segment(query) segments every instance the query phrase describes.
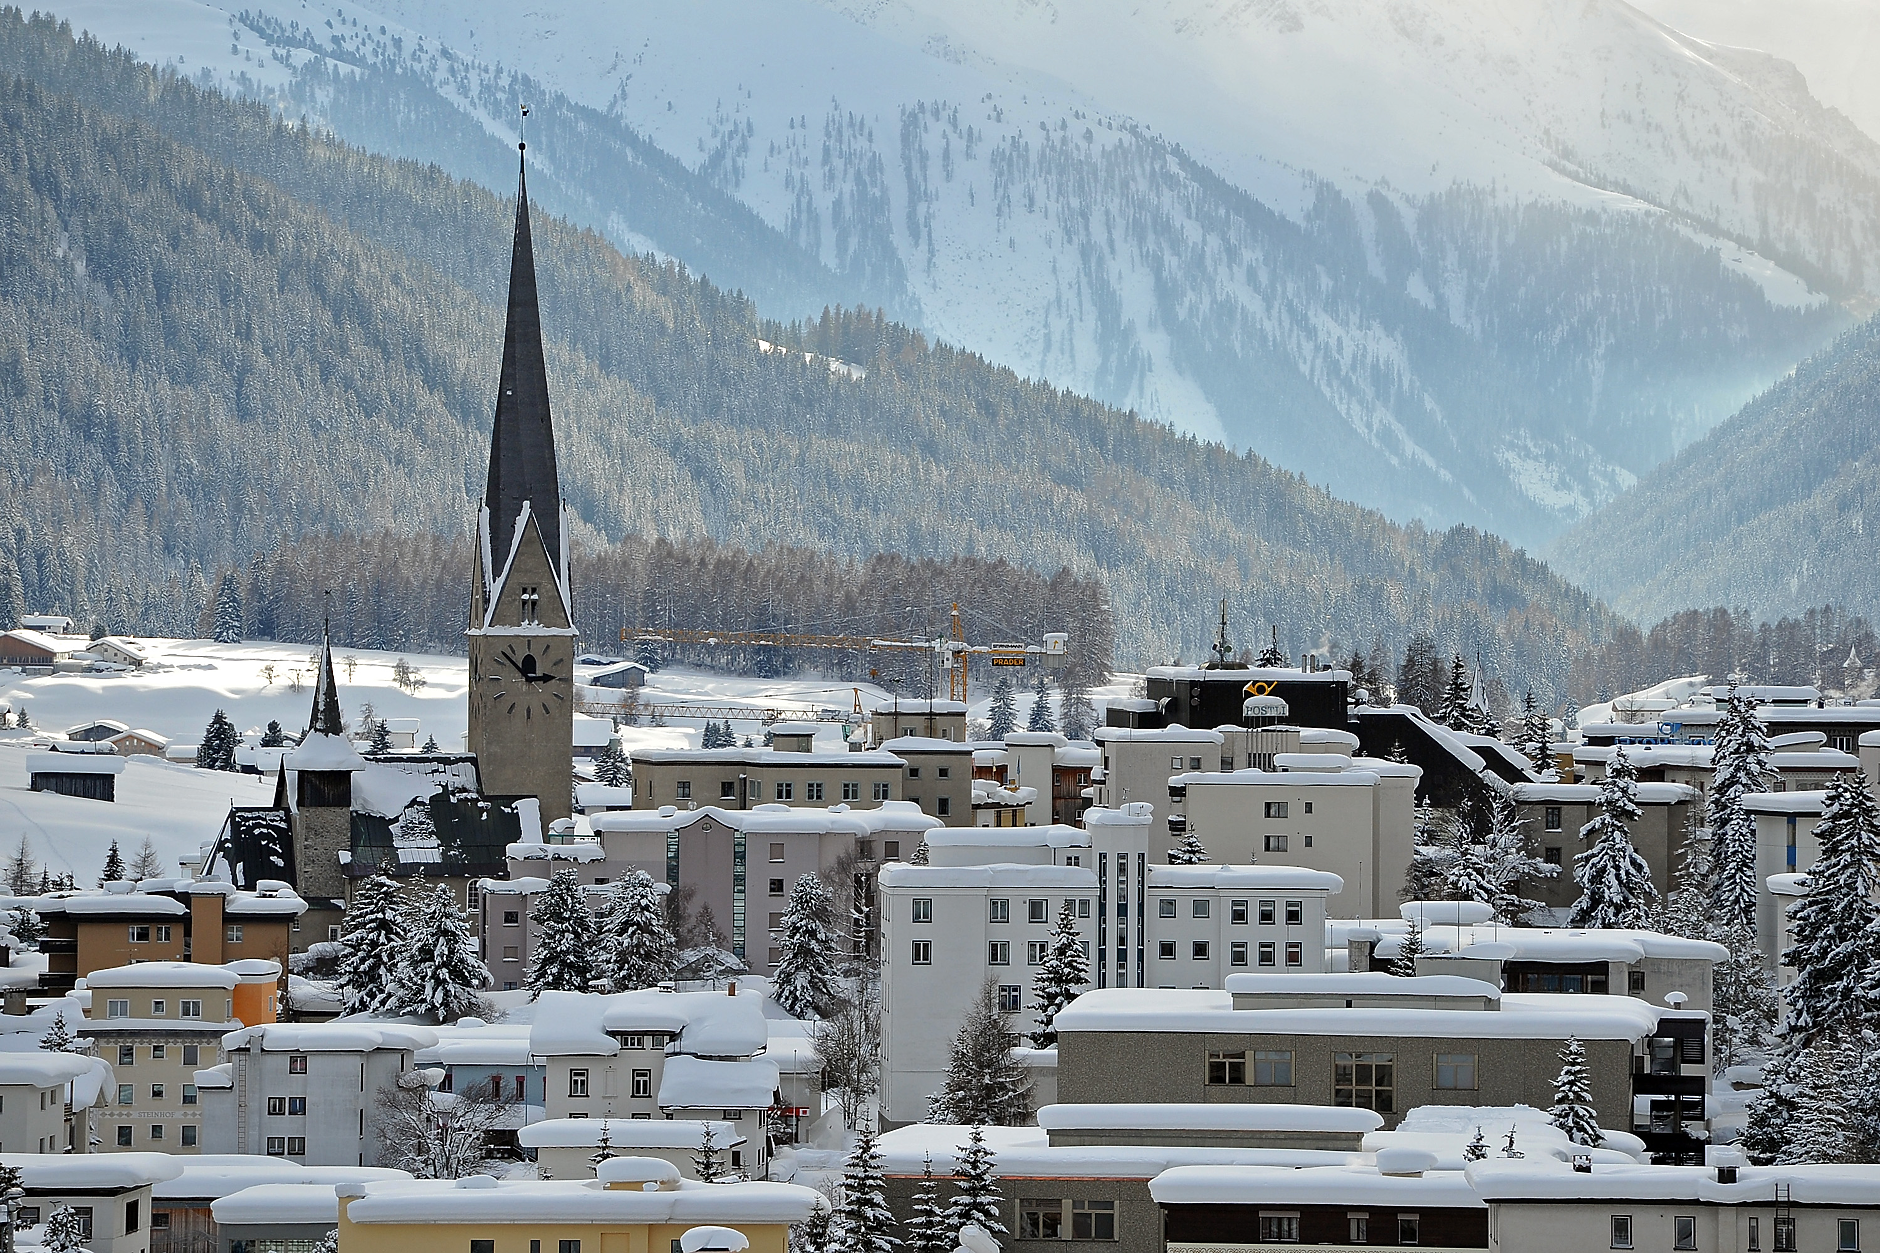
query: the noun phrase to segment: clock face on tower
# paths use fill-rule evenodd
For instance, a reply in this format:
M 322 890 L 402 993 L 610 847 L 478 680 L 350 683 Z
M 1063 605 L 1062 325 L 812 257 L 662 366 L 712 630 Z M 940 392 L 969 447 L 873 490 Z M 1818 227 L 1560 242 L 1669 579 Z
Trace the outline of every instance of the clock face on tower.
M 480 679 L 492 712 L 520 721 L 532 721 L 538 714 L 545 717 L 562 712 L 570 695 L 570 655 L 565 640 L 514 637 L 489 656 Z

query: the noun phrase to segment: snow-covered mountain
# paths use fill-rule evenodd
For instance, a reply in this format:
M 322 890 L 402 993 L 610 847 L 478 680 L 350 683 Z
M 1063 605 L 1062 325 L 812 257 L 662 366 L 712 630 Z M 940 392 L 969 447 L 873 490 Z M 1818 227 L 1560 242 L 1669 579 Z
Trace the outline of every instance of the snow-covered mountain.
M 552 208 L 752 291 L 776 316 L 813 315 L 825 302 L 869 302 L 1013 367 L 1267 456 L 1361 502 L 1435 522 L 1472 521 L 1535 542 L 1597 505 L 1722 418 L 1831 334 L 1880 287 L 1880 148 L 1842 115 L 1819 105 L 1787 62 L 1686 37 L 1616 0 L 987 0 L 724 0 L 685 4 L 467 0 L 227 0 L 51 0 L 76 25 L 206 82 L 259 94 L 364 143 L 500 186 L 518 101 L 534 100 L 531 143 Z

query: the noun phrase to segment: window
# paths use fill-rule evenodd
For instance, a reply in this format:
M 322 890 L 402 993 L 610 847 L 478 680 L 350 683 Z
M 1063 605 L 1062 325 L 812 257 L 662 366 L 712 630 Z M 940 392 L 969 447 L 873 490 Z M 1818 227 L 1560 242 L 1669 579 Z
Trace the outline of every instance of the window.
M 188 1066 L 200 1066 L 200 1045 L 183 1045 L 183 1065 Z
M 819 802 L 825 799 L 823 782 L 805 782 L 805 800 Z
M 652 1094 L 652 1074 L 650 1069 L 633 1069 L 631 1079 L 631 1095 L 635 1098 L 650 1098 Z
M 1230 925 L 1246 925 L 1249 920 L 1249 902 L 1245 900 L 1235 900 L 1230 902 Z
M 130 1200 L 125 1203 L 125 1234 L 133 1234 L 141 1230 L 141 1216 L 139 1200 Z M 160 1132 L 161 1124 L 153 1125 L 153 1132 Z M 152 1137 L 160 1139 L 160 1134 Z
M 1289 817 L 1289 803 L 1284 801 L 1269 801 L 1264 803 L 1264 817 L 1268 819 L 1285 819 Z
M 1001 924 L 1008 923 L 1010 914 L 1008 899 L 996 898 L 988 900 L 988 922 L 995 924 Z
M 1776 1216 L 1773 1225 L 1774 1240 L 1773 1247 L 1776 1253 L 1797 1253 L 1795 1220 L 1792 1216 Z
M 1038 967 L 1044 963 L 1049 947 L 1048 943 L 1043 941 L 1027 941 L 1027 965 L 1031 967 Z
M 184 1083 L 181 1090 L 181 1102 L 185 1107 L 199 1104 L 197 1085 Z
M 1081 919 L 1088 919 L 1091 915 L 1091 903 L 1089 898 L 1077 898 L 1077 916 Z M 1075 866 L 1081 864 L 1077 858 L 1067 859 L 1067 864 Z
M 167 1004 L 165 1000 L 161 999 L 152 999 L 151 1017 L 162 1017 L 167 1015 Z
M 1174 960 L 1176 956 L 1176 942 L 1172 940 L 1158 941 L 1158 960 Z
M 133 1128 L 128 1125 L 118 1125 L 116 1129 L 116 1144 L 120 1147 L 133 1147 Z
M 1348 1230 L 1348 1242 L 1356 1244 L 1369 1243 L 1368 1228 L 1368 1214 L 1363 1213 L 1347 1214 Z
M 1761 1242 L 1760 1221 L 1758 1217 L 1753 1216 L 1748 1219 L 1748 1238 L 1747 1247 L 1748 1253 L 1761 1253 Z
M 1611 1233 L 1610 1248 L 1631 1250 L 1634 1246 L 1633 1233 L 1633 1221 L 1631 1215 L 1611 1215 Z M 1549 812 L 1557 815 L 1559 810 L 1555 809 Z
M 1860 1248 L 1859 1231 L 1859 1220 L 1843 1218 L 1838 1220 L 1838 1232 L 1837 1253 L 1859 1253 Z
M 873 786 L 873 798 L 877 801 L 887 801 L 890 797 L 890 785 L 886 782 L 876 782 Z
M 338 942 L 341 937 L 341 927 L 337 924 L 331 924 L 328 928 L 328 942 Z
M 1628 971 L 1628 994 L 1643 994 L 1646 990 L 1646 980 L 1644 971 Z
M 1204 961 L 1209 960 L 1210 950 L 1209 941 L 1198 940 L 1192 941 L 1191 954 L 1191 959 Z
M 841 787 L 841 800 L 846 801 L 855 801 L 861 798 L 859 782 L 842 782 Z
M 720 784 L 720 799 L 731 800 L 736 798 L 736 783 L 732 780 L 722 780 Z
M 291 1136 L 287 1138 L 286 1152 L 288 1156 L 306 1156 L 306 1138 L 299 1136 Z
M 1057 1199 L 1020 1199 L 1019 1204 L 1019 1238 L 1025 1240 L 1062 1239 L 1063 1202 Z
M 165 1085 L 162 1083 L 153 1083 L 151 1086 L 151 1098 L 154 1100 L 163 1100 L 166 1096 Z
M 923 923 L 930 924 L 933 920 L 933 900 L 929 898 L 913 898 L 911 902 L 911 922 L 916 923 Z
M 906 772 L 906 777 L 910 779 L 919 779 L 921 776 L 921 768 L 918 766 L 909 766 Z
M 1249 953 L 1247 942 L 1232 942 L 1230 946 L 1230 964 L 1234 966 L 1243 967 L 1248 965 Z
M 225 930 L 225 938 L 227 943 L 243 943 L 244 929 L 242 924 L 229 924 Z
M 271 1116 L 285 1116 L 287 1112 L 287 1097 L 267 1097 L 267 1114 Z
M 495 1253 L 495 1241 L 491 1239 L 471 1239 L 469 1243 L 469 1253 Z
M 151 1056 L 153 1060 L 163 1060 L 167 1058 L 167 1046 L 161 1044 L 151 1045 Z
M 1562 811 L 1561 806 L 1546 806 L 1544 810 L 1544 830 L 1550 832 L 1557 832 L 1563 830 Z
M 1562 848 L 1558 846 L 1545 846 L 1543 850 L 1543 860 L 1545 864 L 1557 866 L 1562 865 Z
M 304 1075 L 308 1073 L 308 1058 L 304 1055 L 291 1055 L 288 1060 L 288 1073 Z
M 675 798 L 681 800 L 689 800 L 692 796 L 692 786 L 690 780 L 680 780 L 675 782 Z
M 1281 1243 L 1298 1243 L 1300 1239 L 1300 1222 L 1298 1213 L 1276 1213 L 1262 1212 L 1259 1216 L 1259 1236 L 1262 1241 Z
M 1027 901 L 1027 921 L 1034 924 L 1049 922 L 1049 902 L 1045 899 L 1032 899 Z
M 784 879 L 780 878 L 770 878 L 768 881 L 768 895 L 775 897 L 781 897 L 785 895 Z
M 860 858 L 871 861 L 874 857 L 874 842 L 870 839 L 857 839 L 857 853 Z
M 1272 900 L 1260 900 L 1259 905 L 1259 915 L 1258 920 L 1260 925 L 1275 925 L 1277 915 L 1277 902 Z
M 40 1224 L 42 1211 L 39 1206 L 22 1206 L 16 1205 L 13 1210 L 18 1226 L 36 1226 Z
M 149 925 L 129 925 L 128 930 L 128 940 L 132 943 L 148 943 L 151 939 L 151 929 Z
M 1211 902 L 1206 899 L 1197 899 L 1192 902 L 1191 917 L 1198 919 L 1205 919 L 1211 917 Z
M 1202 759 L 1198 756 L 1190 756 L 1188 759 L 1188 769 L 1198 771 L 1202 769 Z
M 1263 838 L 1263 846 L 1265 852 L 1288 852 L 1289 837 L 1284 834 L 1266 834 Z
M 118 1045 L 118 1066 L 130 1066 L 134 1064 L 135 1056 L 135 1045 Z
M 1179 756 L 1171 756 L 1171 769 L 1180 770 L 1183 768 L 1184 759 Z
M 118 1089 L 117 1105 L 129 1106 L 134 1104 L 134 1084 L 119 1084 Z
M 289 1116 L 305 1116 L 307 1112 L 307 1096 L 289 1096 L 287 1111 Z
M 1285 965 L 1289 968 L 1301 968 L 1303 964 L 1303 944 L 1299 942 L 1288 942 L 1285 946 Z
M 107 1018 L 129 1018 L 129 1001 L 125 999 L 113 999 L 107 1001 Z
M 1177 916 L 1177 902 L 1172 899 L 1161 899 L 1157 901 L 1158 909 L 1158 917 L 1172 919 Z
M 998 989 L 999 993 L 999 1007 L 1002 1012 L 1012 1013 L 1020 1011 L 1022 1007 L 1022 990 L 1020 985 L 1011 985 L 1001 984 Z
M 932 942 L 928 940 L 913 940 L 911 944 L 911 965 L 930 965 L 932 961 Z
M 1254 1066 L 1253 1083 L 1257 1086 L 1289 1087 L 1293 1085 L 1293 1054 L 1291 1050 L 1257 1050 L 1254 1054 Z
M 1260 942 L 1258 948 L 1258 964 L 1262 967 L 1272 967 L 1277 965 L 1277 945 L 1273 942 Z
M 1207 1058 L 1207 1084 L 1212 1086 L 1229 1085 L 1244 1085 L 1246 1081 L 1246 1051 L 1209 1051 Z
M 1303 924 L 1303 902 L 1296 900 L 1290 900 L 1285 903 L 1285 920 L 1287 926 L 1299 926 Z
M 988 946 L 988 964 L 994 966 L 1006 966 L 1010 964 L 1009 952 L 1010 948 L 1009 942 L 1003 941 L 989 941 Z
M 1072 1205 L 1072 1225 L 1071 1238 L 1078 1240 L 1116 1240 L 1115 1201 L 1073 1200 Z
M 794 799 L 794 782 L 780 780 L 775 783 L 774 789 L 775 799 L 779 801 L 786 801 Z
M 1697 1222 L 1695 1216 L 1674 1216 L 1674 1250 L 1697 1250 Z
M 1476 1090 L 1476 1054 L 1440 1053 L 1435 1055 L 1435 1088 L 1441 1090 Z
M 589 1094 L 589 1071 L 585 1069 L 571 1069 L 569 1073 L 568 1096 L 586 1098 Z
M 164 1137 L 164 1124 L 160 1122 L 150 1123 L 150 1133 L 149 1138 L 153 1141 L 161 1141 Z
M 73 1213 L 78 1219 L 81 1238 L 89 1242 L 93 1237 L 94 1208 L 90 1206 L 73 1207 Z M 128 1130 L 120 1127 L 120 1131 Z M 128 1144 L 128 1140 L 121 1141 Z
M 1394 1113 L 1394 1053 L 1334 1053 L 1333 1064 L 1334 1106 L 1372 1109 L 1382 1113 Z
M 1413 1214 L 1398 1214 L 1398 1245 L 1416 1245 L 1420 1243 L 1420 1216 Z
M 505 962 L 516 962 L 520 960 L 520 945 L 503 945 L 501 951 L 501 960 Z
M 179 1000 L 179 1012 L 181 1017 L 185 1019 L 202 1019 L 202 1001 L 193 999 Z

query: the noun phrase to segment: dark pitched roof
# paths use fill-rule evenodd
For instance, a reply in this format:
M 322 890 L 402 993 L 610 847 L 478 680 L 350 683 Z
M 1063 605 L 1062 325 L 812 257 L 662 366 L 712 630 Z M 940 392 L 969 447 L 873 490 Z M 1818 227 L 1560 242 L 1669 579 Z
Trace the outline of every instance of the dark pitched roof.
M 546 379 L 524 171 L 519 174 L 519 188 L 501 374 L 493 428 L 485 504 L 489 511 L 492 575 L 505 569 L 523 501 L 529 501 L 553 568 L 560 570 L 560 505 L 554 441 Z
M 323 638 L 319 670 L 317 676 L 308 726 L 309 733 L 321 733 L 344 736 L 346 729 L 338 701 L 330 642 L 330 622 L 323 626 Z

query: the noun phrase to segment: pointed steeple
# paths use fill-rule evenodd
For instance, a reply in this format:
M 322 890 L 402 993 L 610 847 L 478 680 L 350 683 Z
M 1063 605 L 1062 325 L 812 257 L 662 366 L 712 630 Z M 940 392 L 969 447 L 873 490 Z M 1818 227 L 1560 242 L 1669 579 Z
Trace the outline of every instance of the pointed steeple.
M 345 726 L 337 697 L 337 689 L 330 643 L 330 619 L 324 623 L 322 649 L 308 725 L 309 734 L 319 733 L 344 736 Z
M 561 508 L 551 415 L 548 396 L 526 189 L 526 158 L 519 162 L 519 184 L 503 355 L 491 446 L 485 504 L 488 511 L 490 575 L 506 569 L 524 501 L 536 521 L 552 568 L 561 572 Z

